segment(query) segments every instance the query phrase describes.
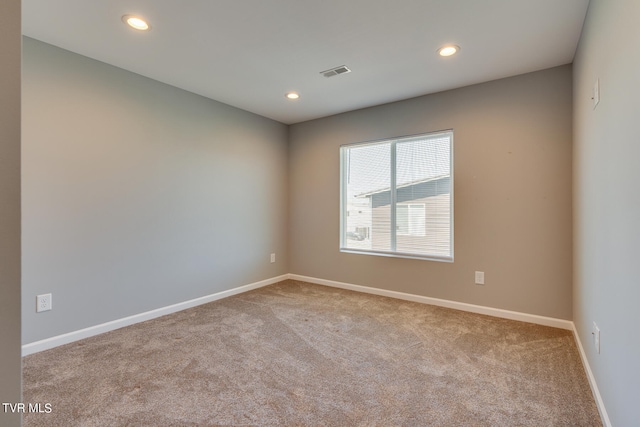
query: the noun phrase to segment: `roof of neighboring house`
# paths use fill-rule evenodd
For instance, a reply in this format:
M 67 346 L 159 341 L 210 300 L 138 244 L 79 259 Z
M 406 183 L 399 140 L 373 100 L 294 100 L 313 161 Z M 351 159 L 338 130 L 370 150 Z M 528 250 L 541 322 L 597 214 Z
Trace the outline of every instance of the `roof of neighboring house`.
M 436 181 L 441 179 L 450 177 L 450 174 L 442 175 L 433 177 L 425 178 L 419 180 L 411 181 L 397 185 L 397 189 L 409 187 L 411 186 L 428 182 Z M 383 193 L 388 191 L 392 188 L 388 186 L 383 188 L 359 194 L 355 196 L 356 198 L 369 197 L 375 194 Z

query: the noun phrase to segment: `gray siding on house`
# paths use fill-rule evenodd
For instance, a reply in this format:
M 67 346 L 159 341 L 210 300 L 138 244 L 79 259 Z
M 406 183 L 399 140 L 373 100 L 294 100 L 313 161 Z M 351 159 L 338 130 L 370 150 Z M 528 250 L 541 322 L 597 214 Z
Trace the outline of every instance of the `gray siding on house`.
M 396 233 L 396 252 L 419 253 L 425 248 L 429 248 L 428 254 L 432 255 L 445 256 L 449 255 L 450 231 L 449 227 L 450 213 L 450 199 L 451 177 L 439 179 L 423 182 L 398 188 L 396 192 L 396 201 L 398 205 L 420 205 L 420 209 L 424 209 L 423 223 L 418 226 L 421 235 L 413 235 L 408 231 Z M 391 196 L 389 190 L 371 194 L 372 204 L 372 219 L 371 250 L 388 251 L 390 246 Z M 404 228 L 406 224 L 401 224 L 397 219 L 397 229 Z M 416 224 L 411 224 L 413 228 Z

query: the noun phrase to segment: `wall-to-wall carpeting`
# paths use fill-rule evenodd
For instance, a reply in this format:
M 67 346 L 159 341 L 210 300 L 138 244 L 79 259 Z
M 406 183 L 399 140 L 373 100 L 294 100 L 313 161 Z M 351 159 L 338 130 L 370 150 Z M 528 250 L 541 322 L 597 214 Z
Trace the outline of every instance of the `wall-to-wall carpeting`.
M 338 426 L 499 426 L 602 425 L 573 337 L 569 331 L 289 280 L 228 298 L 25 357 L 24 362 L 24 402 L 50 403 L 51 413 L 25 413 L 24 426 L 247 426 L 313 425 Z

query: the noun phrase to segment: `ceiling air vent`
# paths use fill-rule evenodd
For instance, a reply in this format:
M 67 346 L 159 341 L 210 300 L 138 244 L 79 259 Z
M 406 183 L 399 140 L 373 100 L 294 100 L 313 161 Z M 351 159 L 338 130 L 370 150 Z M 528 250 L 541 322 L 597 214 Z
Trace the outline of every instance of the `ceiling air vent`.
M 325 77 L 330 77 L 351 72 L 351 70 L 347 67 L 343 65 L 344 66 L 341 66 L 326 70 L 321 72 L 320 74 L 321 74 Z

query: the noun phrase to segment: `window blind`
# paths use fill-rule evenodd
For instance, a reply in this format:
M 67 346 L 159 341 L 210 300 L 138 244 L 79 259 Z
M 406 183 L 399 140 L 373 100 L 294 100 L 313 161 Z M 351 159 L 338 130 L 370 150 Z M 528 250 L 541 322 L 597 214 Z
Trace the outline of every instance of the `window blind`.
M 446 260 L 453 260 L 453 202 L 452 157 L 453 131 L 441 132 L 368 143 L 341 146 L 341 250 L 356 252 Z

